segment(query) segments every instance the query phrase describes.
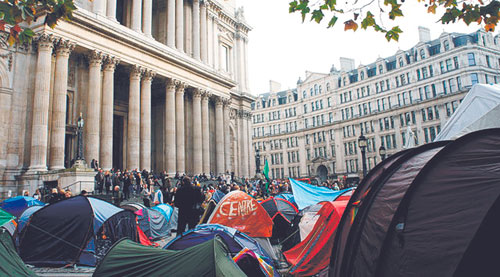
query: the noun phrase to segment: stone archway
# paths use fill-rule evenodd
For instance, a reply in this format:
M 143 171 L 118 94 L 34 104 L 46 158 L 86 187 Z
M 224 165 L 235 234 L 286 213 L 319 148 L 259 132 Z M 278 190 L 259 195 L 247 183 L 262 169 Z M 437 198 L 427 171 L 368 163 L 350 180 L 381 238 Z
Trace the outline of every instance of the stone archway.
M 327 167 L 323 165 L 319 165 L 316 171 L 318 179 L 322 182 L 326 181 L 328 177 L 328 171 Z

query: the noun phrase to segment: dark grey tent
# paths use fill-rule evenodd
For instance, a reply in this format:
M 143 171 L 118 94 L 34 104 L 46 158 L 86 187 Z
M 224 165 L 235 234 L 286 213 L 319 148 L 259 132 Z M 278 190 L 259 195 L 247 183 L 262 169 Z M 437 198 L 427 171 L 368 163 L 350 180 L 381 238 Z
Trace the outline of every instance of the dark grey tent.
M 499 258 L 500 239 L 497 234 L 500 230 L 500 223 L 497 219 L 500 213 L 500 129 L 490 129 L 469 134 L 453 142 L 434 143 L 407 151 L 392 161 L 391 165 L 378 173 L 370 184 L 364 183 L 359 186 L 371 186 L 368 190 L 359 187 L 367 193 L 361 204 L 358 202 L 358 211 L 347 235 L 339 228 L 335 242 L 339 245 L 342 237 L 347 237 L 342 252 L 337 244 L 333 251 L 330 272 L 330 276 L 486 276 L 497 275 L 499 270 L 495 263 Z M 349 220 L 349 214 L 344 214 L 342 221 Z

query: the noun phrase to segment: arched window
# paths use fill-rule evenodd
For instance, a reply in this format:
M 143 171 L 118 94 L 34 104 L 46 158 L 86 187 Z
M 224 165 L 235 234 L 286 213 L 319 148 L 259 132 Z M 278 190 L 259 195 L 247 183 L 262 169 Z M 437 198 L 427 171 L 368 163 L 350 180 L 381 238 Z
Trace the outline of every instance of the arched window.
M 322 92 L 322 87 L 323 86 L 319 85 L 319 94 L 323 93 Z
M 425 50 L 423 49 L 420 50 L 420 55 L 421 59 L 425 59 Z
M 326 90 L 329 91 L 330 89 L 330 85 L 328 82 L 326 85 Z
M 304 89 L 303 94 L 303 98 L 306 98 L 306 91 Z
M 382 74 L 383 72 L 383 66 L 381 65 L 379 65 L 379 73 Z
M 363 80 L 364 80 L 364 71 L 361 71 L 360 75 L 360 79 Z
M 448 51 L 450 47 L 449 42 L 450 41 L 446 40 L 443 42 L 444 48 L 445 49 L 443 50 Z
M 346 77 L 343 77 L 343 86 L 346 86 Z
M 318 93 L 318 86 L 316 83 L 314 86 L 314 92 L 316 96 Z
M 314 90 L 313 92 L 313 88 L 311 88 L 310 91 L 310 96 L 313 96 Z
M 399 66 L 402 67 L 404 66 L 404 63 L 402 58 L 400 56 L 399 61 Z

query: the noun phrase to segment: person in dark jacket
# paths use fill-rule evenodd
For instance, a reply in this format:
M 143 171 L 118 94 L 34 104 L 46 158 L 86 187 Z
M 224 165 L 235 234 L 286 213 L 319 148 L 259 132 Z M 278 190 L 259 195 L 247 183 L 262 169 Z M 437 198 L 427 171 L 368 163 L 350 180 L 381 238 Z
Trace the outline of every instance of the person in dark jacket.
M 182 178 L 181 186 L 176 192 L 175 197 L 174 204 L 179 210 L 177 232 L 177 236 L 181 235 L 185 230 L 187 224 L 190 230 L 195 227 L 200 215 L 199 208 L 204 199 L 203 195 L 199 188 L 195 187 L 192 183 L 190 178 L 186 176 Z

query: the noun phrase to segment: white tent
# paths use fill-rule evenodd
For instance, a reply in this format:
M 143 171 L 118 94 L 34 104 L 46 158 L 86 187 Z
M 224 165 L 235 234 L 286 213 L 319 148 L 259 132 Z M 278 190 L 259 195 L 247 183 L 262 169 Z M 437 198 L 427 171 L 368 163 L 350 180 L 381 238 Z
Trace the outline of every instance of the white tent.
M 472 87 L 450 119 L 446 123 L 439 134 L 434 141 L 452 140 L 474 131 L 492 128 L 500 128 L 500 85 L 491 85 L 477 84 Z

